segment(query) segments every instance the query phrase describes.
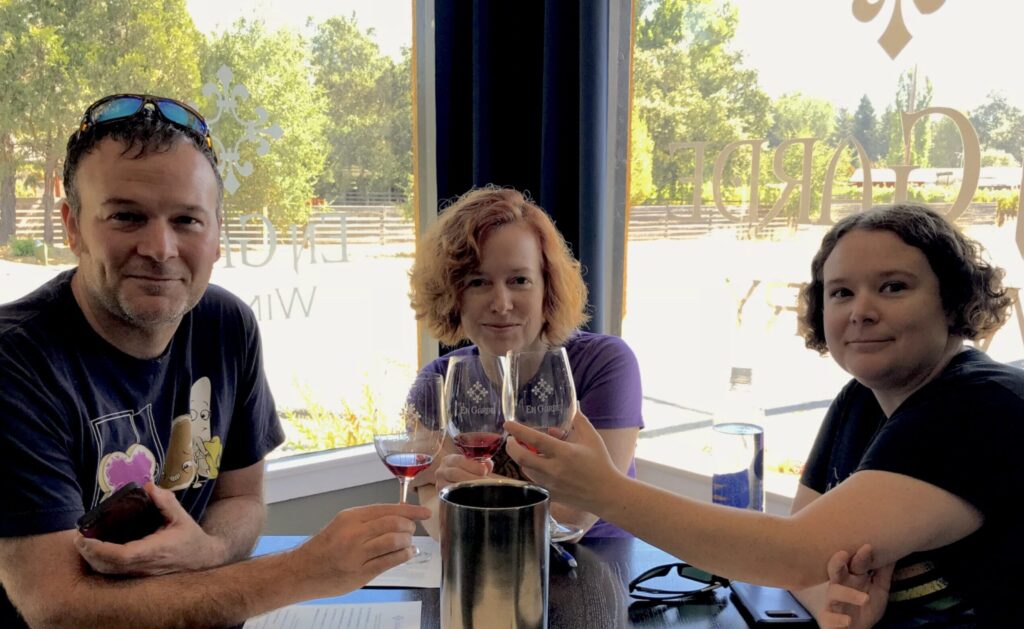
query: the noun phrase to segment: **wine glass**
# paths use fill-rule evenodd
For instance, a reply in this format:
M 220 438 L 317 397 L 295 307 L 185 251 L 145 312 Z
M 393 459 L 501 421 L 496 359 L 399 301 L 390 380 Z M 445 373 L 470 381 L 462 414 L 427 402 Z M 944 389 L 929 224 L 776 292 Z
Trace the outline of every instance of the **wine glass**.
M 575 387 L 568 358 L 564 347 L 532 351 L 509 351 L 506 357 L 507 366 L 502 401 L 506 418 L 541 431 L 560 439 L 565 439 L 571 428 L 577 404 Z M 550 531 L 552 541 L 565 541 L 578 537 L 581 531 L 579 527 L 558 522 L 550 516 Z M 519 442 L 528 449 L 537 452 L 528 444 Z
M 411 386 L 404 392 L 382 402 L 382 420 L 374 434 L 375 449 L 388 470 L 397 477 L 400 483 L 400 504 L 407 503 L 409 483 L 416 475 L 430 466 L 439 452 L 444 440 L 444 417 L 441 404 L 443 380 L 440 374 L 420 373 L 413 377 Z M 419 563 L 429 559 L 431 555 L 414 546 L 415 556 L 411 561 Z
M 499 357 L 484 354 L 454 356 L 449 359 L 444 387 L 445 414 L 448 419 L 447 429 L 455 445 L 466 457 L 487 462 L 503 446 L 505 437 L 502 401 L 502 389 L 504 381 L 504 365 Z

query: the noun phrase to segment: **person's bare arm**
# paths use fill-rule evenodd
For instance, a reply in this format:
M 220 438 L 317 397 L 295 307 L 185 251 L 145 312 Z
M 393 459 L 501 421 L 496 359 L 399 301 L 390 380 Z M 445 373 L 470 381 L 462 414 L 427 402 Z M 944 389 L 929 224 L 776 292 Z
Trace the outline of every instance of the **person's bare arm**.
M 223 563 L 231 563 L 248 557 L 257 541 L 266 521 L 266 509 L 263 496 L 264 461 L 244 468 L 219 473 L 212 498 L 200 522 L 204 531 L 223 545 Z
M 627 473 L 634 456 L 639 429 L 634 427 L 628 428 L 606 429 L 596 431 L 600 436 L 616 469 L 623 474 Z M 558 522 L 572 525 L 579 528 L 581 538 L 597 521 L 598 516 L 583 510 L 575 508 L 563 502 L 553 501 L 551 505 L 551 514 Z M 595 492 L 601 489 L 595 486 Z
M 96 571 L 106 574 L 121 574 L 139 576 L 150 576 L 210 568 L 241 560 L 249 555 L 265 522 L 265 509 L 262 498 L 264 462 L 260 462 L 245 468 L 224 472 L 218 478 L 209 504 L 201 522 L 197 524 L 178 502 L 173 492 L 149 484 L 145 487 L 168 521 L 161 530 L 142 539 L 124 544 L 113 544 L 76 536 L 74 542 L 82 556 Z
M 298 601 L 344 593 L 360 587 L 383 571 L 412 557 L 411 540 L 415 520 L 428 516 L 423 508 L 410 505 L 376 505 L 347 510 L 338 514 L 325 529 L 294 550 L 201 571 L 135 578 L 110 578 L 89 571 L 73 545 L 74 531 L 0 540 L 0 581 L 9 597 L 30 627 L 211 627 L 238 624 L 251 617 Z
M 828 581 L 810 587 L 801 589 L 795 589 L 790 592 L 820 623 L 820 619 L 825 612 L 828 601 Z M 819 492 L 801 483 L 797 488 L 791 508 L 791 515 L 795 514 L 801 510 L 813 501 L 821 496 Z
M 904 475 L 878 471 L 858 471 L 833 490 L 810 502 L 794 515 L 785 517 L 714 505 L 685 498 L 626 477 L 614 467 L 597 433 L 583 415 L 577 415 L 575 441 L 560 441 L 523 426 L 513 425 L 506 427 L 516 439 L 531 444 L 543 454 L 537 456 L 511 439 L 507 449 L 527 474 L 552 491 L 554 497 L 591 512 L 649 542 L 704 569 L 730 578 L 791 589 L 804 589 L 826 581 L 828 560 L 840 549 L 852 555 L 865 543 L 873 545 L 875 561 L 882 567 L 912 552 L 941 547 L 968 535 L 982 526 L 982 515 L 966 501 L 938 487 Z

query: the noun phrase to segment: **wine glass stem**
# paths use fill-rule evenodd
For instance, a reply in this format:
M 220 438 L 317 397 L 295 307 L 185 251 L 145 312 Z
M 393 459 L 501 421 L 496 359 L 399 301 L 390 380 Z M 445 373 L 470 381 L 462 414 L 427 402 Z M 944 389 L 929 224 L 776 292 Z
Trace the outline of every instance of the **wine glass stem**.
M 407 504 L 407 500 L 409 485 L 411 479 L 401 475 L 398 479 L 400 483 L 400 504 Z

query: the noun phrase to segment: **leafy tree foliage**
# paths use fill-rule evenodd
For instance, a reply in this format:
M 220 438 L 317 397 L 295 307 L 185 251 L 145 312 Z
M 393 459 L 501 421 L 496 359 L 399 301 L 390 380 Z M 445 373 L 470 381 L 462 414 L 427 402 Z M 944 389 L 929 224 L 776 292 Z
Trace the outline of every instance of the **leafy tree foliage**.
M 110 0 L 99 2 L 9 0 L 0 4 L 0 35 L 4 56 L 0 66 L 0 81 L 5 91 L 0 108 L 0 136 L 6 135 L 6 148 L 0 151 L 0 177 L 17 167 L 19 156 L 42 164 L 43 177 L 44 238 L 51 245 L 54 239 L 52 212 L 54 205 L 54 183 L 66 141 L 88 103 L 104 95 L 118 91 L 161 92 L 195 96 L 198 79 L 198 34 L 182 0 Z
M 652 175 L 653 143 L 645 123 L 635 106 L 631 111 L 630 180 L 629 202 L 631 206 L 639 205 L 654 196 L 655 191 Z
M 316 193 L 333 203 L 341 203 L 368 190 L 406 192 L 411 190 L 412 155 L 411 62 L 407 50 L 399 64 L 381 53 L 371 30 L 361 31 L 354 17 L 333 17 L 319 25 L 312 42 L 312 61 L 316 83 L 326 96 L 328 119 L 326 130 L 329 146 L 325 167 L 316 189 Z
M 235 98 L 234 116 L 223 110 L 211 124 L 214 133 L 224 145 L 226 156 L 238 164 L 252 163 L 251 175 L 239 178 L 240 186 L 235 193 L 225 197 L 225 214 L 266 213 L 274 224 L 280 226 L 305 223 L 311 209 L 309 202 L 328 149 L 324 133 L 327 123 L 327 104 L 321 89 L 311 82 L 308 49 L 300 35 L 285 29 L 269 33 L 261 21 L 241 19 L 225 32 L 212 38 L 205 51 L 203 77 L 214 77 L 225 67 L 231 70 L 230 85 L 243 85 L 251 98 Z M 276 125 L 284 131 L 282 137 L 265 143 L 238 141 L 245 135 L 246 123 L 259 119 L 258 107 L 266 111 L 266 128 Z M 214 93 L 203 93 L 204 110 L 212 117 L 218 109 Z M 257 125 L 256 131 L 269 134 Z
M 1008 102 L 1004 95 L 996 92 L 989 94 L 986 102 L 970 112 L 969 117 L 979 135 L 979 139 L 984 148 L 997 149 L 1013 155 L 1019 164 L 1022 160 L 1022 149 L 1024 149 L 1024 111 Z
M 929 156 L 929 164 L 935 167 L 961 167 L 962 163 L 963 142 L 955 123 L 944 115 L 932 122 L 932 144 Z
M 929 107 L 932 101 L 933 85 L 931 80 L 925 76 L 923 83 L 916 78 L 916 70 L 902 73 L 899 79 L 894 106 L 886 110 L 887 120 L 885 126 L 887 132 L 888 146 L 885 156 L 885 164 L 903 164 L 907 163 L 925 168 L 930 165 L 928 159 L 931 145 L 932 126 L 925 121 L 921 121 L 913 127 L 911 136 L 910 161 L 905 163 L 906 156 L 900 112 L 913 112 Z
M 688 182 L 695 170 L 694 151 L 681 149 L 682 143 L 709 140 L 705 157 L 709 162 L 728 143 L 734 140 L 765 137 L 770 125 L 769 99 L 758 85 L 756 72 L 743 67 L 741 54 L 729 49 L 737 26 L 737 11 L 732 5 L 714 0 L 664 0 L 639 3 L 634 66 L 634 105 L 647 128 L 653 143 L 652 174 L 657 200 L 686 200 L 693 187 Z M 727 178 L 734 186 L 750 168 L 749 159 L 739 155 L 731 161 Z
M 870 159 L 875 160 L 884 154 L 884 140 L 880 135 L 880 128 L 873 105 L 865 93 L 861 99 L 857 109 L 853 116 L 853 125 L 852 129 L 853 135 L 861 144 Z

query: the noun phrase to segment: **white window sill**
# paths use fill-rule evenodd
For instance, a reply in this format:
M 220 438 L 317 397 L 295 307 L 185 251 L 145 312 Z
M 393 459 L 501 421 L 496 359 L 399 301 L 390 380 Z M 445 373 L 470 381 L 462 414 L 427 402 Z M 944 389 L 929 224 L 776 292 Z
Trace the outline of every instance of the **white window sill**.
M 265 480 L 266 503 L 273 503 L 375 483 L 394 478 L 384 467 L 371 444 L 327 452 L 301 455 L 268 462 Z M 705 457 L 683 457 L 688 465 L 687 469 L 680 467 L 678 450 L 655 447 L 658 440 L 641 440 L 637 454 L 637 475 L 641 480 L 675 493 L 710 502 L 711 470 Z M 766 479 L 766 509 L 769 513 L 788 514 L 798 481 L 796 476 L 768 473 Z
M 338 450 L 300 455 L 269 461 L 266 466 L 265 484 L 265 499 L 268 504 L 365 485 L 394 478 L 384 466 L 372 445 L 363 445 Z

